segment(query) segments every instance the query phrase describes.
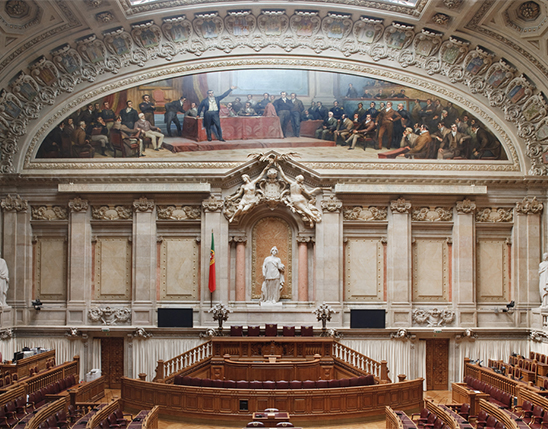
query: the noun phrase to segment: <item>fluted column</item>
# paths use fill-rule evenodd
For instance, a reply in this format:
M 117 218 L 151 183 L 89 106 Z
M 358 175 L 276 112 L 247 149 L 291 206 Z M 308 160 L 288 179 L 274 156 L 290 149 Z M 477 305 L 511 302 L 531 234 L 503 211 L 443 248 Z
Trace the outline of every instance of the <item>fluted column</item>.
M 245 258 L 247 238 L 243 237 L 233 237 L 236 244 L 236 255 L 235 278 L 235 301 L 246 301 L 246 269 Z
M 412 207 L 411 203 L 403 198 L 398 199 L 390 202 L 390 214 L 388 228 L 387 259 L 387 283 L 388 301 L 392 309 L 392 314 L 398 314 L 398 322 L 392 321 L 393 326 L 411 326 L 411 288 L 412 282 L 411 249 L 412 241 L 410 212 Z
M 67 316 L 67 322 L 77 325 L 86 323 L 86 304 L 90 302 L 91 298 L 91 277 L 92 246 L 89 204 L 87 200 L 77 197 L 69 201 L 68 205 L 70 212 L 68 234 L 68 265 Z
M 298 247 L 298 301 L 308 301 L 308 243 L 311 242 L 311 237 L 300 236 L 297 237 Z

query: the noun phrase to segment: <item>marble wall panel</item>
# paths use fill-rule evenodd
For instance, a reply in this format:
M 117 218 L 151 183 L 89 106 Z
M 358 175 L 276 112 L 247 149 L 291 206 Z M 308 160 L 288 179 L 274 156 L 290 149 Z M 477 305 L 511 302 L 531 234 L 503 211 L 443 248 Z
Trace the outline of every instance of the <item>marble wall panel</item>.
M 100 237 L 97 241 L 95 249 L 95 272 L 96 294 L 95 299 L 124 300 L 130 299 L 131 295 L 131 272 L 132 260 L 131 243 L 127 237 Z
M 479 239 L 476 250 L 477 258 L 477 299 L 478 303 L 506 303 L 510 301 L 509 292 L 509 277 L 508 246 L 505 238 L 499 239 Z
M 349 239 L 346 245 L 345 258 L 345 301 L 381 301 L 383 298 L 383 277 L 384 269 L 383 246 L 379 239 L 359 239 Z
M 37 297 L 43 300 L 66 300 L 67 294 L 67 243 L 65 238 L 39 238 L 36 244 L 36 254 L 35 273 Z
M 275 217 L 267 217 L 258 221 L 253 228 L 252 233 L 252 299 L 260 299 L 261 295 L 261 288 L 263 280 L 262 267 L 265 258 L 270 255 L 270 251 L 273 246 L 276 246 L 278 250 L 278 255 L 285 267 L 284 278 L 285 276 L 285 283 L 282 289 L 280 298 L 292 299 L 292 244 L 293 242 L 291 229 L 285 220 Z
M 194 238 L 165 238 L 162 242 L 161 249 L 160 269 L 161 271 L 160 300 L 198 300 L 199 252 L 198 244 Z
M 443 238 L 416 238 L 413 247 L 413 302 L 449 302 L 449 272 L 448 249 L 447 240 Z

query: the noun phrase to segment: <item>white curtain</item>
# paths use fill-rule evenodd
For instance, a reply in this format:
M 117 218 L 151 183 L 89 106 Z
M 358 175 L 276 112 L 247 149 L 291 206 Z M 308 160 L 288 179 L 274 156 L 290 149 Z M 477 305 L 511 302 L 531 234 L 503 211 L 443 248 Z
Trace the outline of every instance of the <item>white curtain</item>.
M 152 381 L 155 376 L 155 370 L 157 366 L 157 361 L 162 360 L 166 361 L 179 355 L 205 342 L 203 339 L 159 339 L 151 338 L 149 339 L 134 339 L 132 348 L 133 352 L 133 356 L 128 357 L 133 360 L 133 373 L 132 378 L 137 378 L 139 373 L 147 373 L 146 381 Z
M 91 366 L 88 370 L 97 369 L 101 369 L 101 354 L 102 350 L 101 345 L 101 338 L 93 338 L 93 339 L 91 343 L 91 347 L 92 347 L 90 355 L 91 355 L 91 363 L 90 361 Z

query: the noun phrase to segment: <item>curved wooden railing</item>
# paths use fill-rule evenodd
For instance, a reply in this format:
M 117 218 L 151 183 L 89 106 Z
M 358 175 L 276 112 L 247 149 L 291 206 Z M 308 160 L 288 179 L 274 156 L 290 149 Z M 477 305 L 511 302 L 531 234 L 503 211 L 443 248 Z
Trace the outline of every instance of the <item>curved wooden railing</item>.
M 46 386 L 73 374 L 79 379 L 79 356 L 75 356 L 73 361 L 65 363 L 50 369 L 45 372 L 39 373 L 23 380 L 27 387 L 27 394 L 34 392 Z
M 378 362 L 340 343 L 333 342 L 333 357 L 361 371 L 373 374 L 380 382 L 390 382 L 388 375 L 387 362 L 385 361 Z
M 518 429 L 518 423 L 508 414 L 504 410 L 499 408 L 493 404 L 485 400 L 481 399 L 480 402 L 480 408 L 489 414 L 493 416 L 504 425 L 505 428 L 510 429 Z
M 122 403 L 121 398 L 117 400 L 112 402 L 103 408 L 94 415 L 87 423 L 86 427 L 91 429 L 96 427 L 112 413 L 119 408 L 122 408 Z
M 404 429 L 403 423 L 400 419 L 399 417 L 390 406 L 386 406 L 385 408 L 386 420 L 386 429 Z
M 212 356 L 212 344 L 210 340 L 171 359 L 167 360 L 168 361 L 159 360 L 157 365 L 155 378 L 152 381 L 159 382 L 165 382 L 165 379 L 170 376 L 175 374 L 184 369 L 204 361 Z
M 64 397 L 53 402 L 46 407 L 40 408 L 34 416 L 28 422 L 25 426 L 25 429 L 37 429 L 39 425 L 50 417 L 54 415 L 58 412 L 62 410 L 67 408 L 68 404 L 68 397 Z
M 145 418 L 142 423 L 142 429 L 154 429 L 158 428 L 158 423 L 160 406 L 154 406 L 152 410 L 149 412 Z

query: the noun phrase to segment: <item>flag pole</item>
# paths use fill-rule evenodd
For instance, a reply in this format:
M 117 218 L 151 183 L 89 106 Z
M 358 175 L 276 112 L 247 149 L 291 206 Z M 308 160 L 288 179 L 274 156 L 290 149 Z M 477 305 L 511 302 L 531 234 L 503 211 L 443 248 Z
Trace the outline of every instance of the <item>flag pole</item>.
M 212 228 L 211 237 L 211 244 L 210 257 L 208 287 L 210 292 L 210 307 L 212 307 L 212 301 L 213 293 L 216 289 L 216 276 L 215 261 L 215 257 L 214 236 Z

